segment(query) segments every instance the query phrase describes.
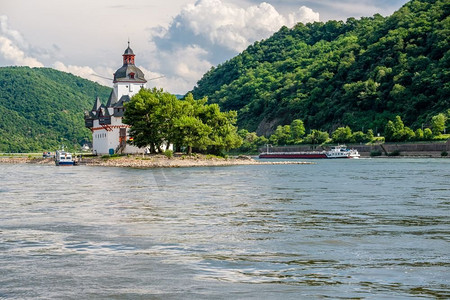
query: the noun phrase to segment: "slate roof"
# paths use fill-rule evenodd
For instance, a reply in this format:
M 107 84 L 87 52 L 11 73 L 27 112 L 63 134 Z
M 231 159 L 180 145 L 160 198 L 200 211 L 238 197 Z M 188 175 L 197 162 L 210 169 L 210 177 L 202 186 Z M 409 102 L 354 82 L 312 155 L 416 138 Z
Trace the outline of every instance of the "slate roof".
M 134 54 L 131 48 L 128 46 L 129 47 L 125 50 L 124 55 L 134 55 Z
M 94 105 L 91 111 L 97 111 L 100 107 L 102 105 L 99 97 L 97 96 L 95 101 L 94 104 Z
M 125 95 L 121 97 L 114 105 L 114 107 L 123 107 L 125 102 L 126 102 L 130 101 L 130 97 L 127 95 Z
M 111 91 L 110 95 L 107 102 L 106 107 L 111 107 L 118 101 L 116 96 L 114 92 L 115 91 Z
M 125 64 L 115 72 L 114 77 L 114 82 L 130 82 L 145 83 L 147 82 L 144 76 L 144 73 L 137 67 L 133 64 Z M 131 75 L 133 74 L 134 76 Z

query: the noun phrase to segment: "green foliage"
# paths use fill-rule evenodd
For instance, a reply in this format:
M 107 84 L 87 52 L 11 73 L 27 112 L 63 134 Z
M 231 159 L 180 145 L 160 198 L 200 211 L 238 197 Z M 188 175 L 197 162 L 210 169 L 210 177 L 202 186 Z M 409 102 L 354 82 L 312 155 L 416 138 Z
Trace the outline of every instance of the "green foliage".
M 415 132 L 415 139 L 418 140 L 423 140 L 424 138 L 424 131 L 420 128 L 418 128 Z
M 347 126 L 345 127 L 340 127 L 335 130 L 332 134 L 332 138 L 334 142 L 339 143 L 343 143 L 350 142 L 352 137 L 352 129 L 351 131 L 350 127 Z
M 196 98 L 207 96 L 210 102 L 219 104 L 223 110 L 238 110 L 237 124 L 251 132 L 256 130 L 259 135 L 269 136 L 281 125 L 289 124 L 296 119 L 302 119 L 307 129 L 331 130 L 344 124 L 351 128 L 382 129 L 388 120 L 392 120 L 398 115 L 410 126 L 416 128 L 431 121 L 431 117 L 447 111 L 450 106 L 450 42 L 448 9 L 448 0 L 415 0 L 408 3 L 391 16 L 385 18 L 379 15 L 359 19 L 349 18 L 346 22 L 334 21 L 323 23 L 297 24 L 291 29 L 284 27 L 267 40 L 256 42 L 239 55 L 206 73 L 192 92 Z M 411 139 L 411 133 L 407 130 L 393 139 Z
M 270 136 L 269 141 L 271 144 L 278 145 L 286 145 L 288 144 L 291 137 L 291 130 L 289 125 L 287 125 L 283 126 L 279 125 L 273 134 Z
M 305 135 L 305 129 L 303 121 L 299 119 L 295 119 L 297 120 L 293 120 L 290 126 L 291 130 L 291 138 L 290 142 L 293 144 L 300 144 L 302 140 L 301 138 Z
M 170 159 L 172 158 L 174 153 L 173 154 L 173 150 L 167 149 L 169 150 L 165 150 L 163 154 L 168 158 Z
M 141 89 L 126 105 L 123 122 L 131 125 L 130 134 L 133 138 L 133 144 L 139 147 L 150 147 L 151 152 L 162 152 L 162 146 L 174 143 L 177 148 L 185 147 L 189 155 L 194 149 L 210 153 L 219 154 L 225 150 L 239 147 L 242 142 L 234 125 L 236 121 L 236 112 L 232 111 L 226 112 L 221 112 L 217 104 L 207 104 L 207 98 L 195 100 L 191 94 L 187 95 L 182 101 L 175 96 L 160 89 Z
M 91 133 L 84 125 L 84 111 L 91 109 L 93 101 L 97 95 L 106 101 L 111 89 L 73 75 L 51 69 L 43 68 L 13 67 L 1 67 L 0 72 L 0 152 L 28 152 L 53 151 L 63 144 L 70 150 L 79 150 L 82 144 L 91 139 Z
M 423 132 L 424 138 L 424 140 L 431 140 L 433 138 L 433 134 L 430 128 L 425 128 Z
M 308 144 L 322 144 L 328 141 L 329 139 L 329 135 L 327 132 L 323 132 L 318 130 L 312 130 L 310 134 L 309 134 L 305 137 L 304 142 Z
M 370 141 L 371 140 L 367 138 L 369 137 L 361 131 L 356 131 L 358 132 L 354 132 L 352 135 L 350 142 L 361 143 Z
M 447 117 L 442 113 L 432 117 L 431 122 L 431 128 L 434 135 L 437 135 L 444 131 L 445 127 L 445 124 L 447 120 Z
M 241 145 L 236 151 L 240 153 L 256 153 L 258 152 L 258 148 L 269 143 L 269 141 L 266 137 L 262 136 L 258 136 L 255 132 L 249 132 L 245 129 L 238 130 L 238 134 L 242 140 L 242 144 Z
M 388 156 L 400 156 L 400 151 L 399 150 L 395 150 L 392 152 L 388 153 Z
M 404 126 L 404 124 L 400 116 L 396 116 L 395 120 L 394 122 L 390 121 L 386 124 L 385 129 L 385 133 L 386 141 L 404 141 L 413 140 L 415 137 L 415 132 L 411 129 L 408 127 Z
M 382 154 L 382 152 L 378 150 L 374 150 L 370 152 L 370 156 L 372 157 L 381 156 Z
M 448 152 L 446 151 L 442 151 L 441 154 L 442 157 L 447 157 L 448 156 Z

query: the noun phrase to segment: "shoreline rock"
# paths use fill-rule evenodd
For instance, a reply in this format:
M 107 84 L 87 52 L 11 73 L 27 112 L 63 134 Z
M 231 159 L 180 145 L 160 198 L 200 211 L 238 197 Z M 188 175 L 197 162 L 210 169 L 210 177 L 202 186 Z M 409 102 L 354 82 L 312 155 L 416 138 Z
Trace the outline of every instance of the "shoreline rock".
M 193 167 L 235 166 L 240 165 L 272 165 L 305 164 L 316 164 L 313 162 L 291 161 L 258 161 L 250 157 L 241 157 L 228 159 L 222 158 L 208 158 L 205 156 L 183 157 L 178 157 L 168 158 L 162 155 L 155 155 L 142 158 L 141 156 L 126 156 L 105 158 L 97 157 L 82 157 L 82 158 L 78 165 L 95 166 L 120 167 L 141 168 L 170 168 Z M 0 157 L 0 163 L 19 164 L 29 163 L 30 164 L 54 164 L 53 158 L 39 158 L 17 157 Z

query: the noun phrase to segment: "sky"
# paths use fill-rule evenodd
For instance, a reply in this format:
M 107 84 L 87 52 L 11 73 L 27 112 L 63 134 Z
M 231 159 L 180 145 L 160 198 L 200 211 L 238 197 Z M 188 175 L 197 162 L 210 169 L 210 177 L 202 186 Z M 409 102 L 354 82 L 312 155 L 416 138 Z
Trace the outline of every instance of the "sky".
M 271 0 L 262 1 L 253 0 L 94 0 L 0 0 L 0 66 L 48 67 L 74 74 L 111 87 L 113 74 L 122 64 L 122 55 L 127 47 L 128 40 L 136 56 L 136 65 L 145 73 L 148 88 L 157 87 L 176 94 L 183 94 L 191 90 L 206 71 L 234 57 L 255 42 L 269 37 L 283 26 L 292 27 L 298 22 L 307 23 L 316 21 L 345 20 L 350 17 L 372 16 L 377 13 L 388 16 L 405 4 L 407 0 Z

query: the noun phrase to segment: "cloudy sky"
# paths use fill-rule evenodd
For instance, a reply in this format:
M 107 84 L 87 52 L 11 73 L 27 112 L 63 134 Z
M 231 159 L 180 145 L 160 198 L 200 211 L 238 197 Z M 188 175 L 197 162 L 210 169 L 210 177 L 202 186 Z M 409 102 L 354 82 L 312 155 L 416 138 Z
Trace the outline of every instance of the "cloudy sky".
M 0 0 L 0 66 L 12 66 L 49 67 L 68 72 L 111 86 L 111 81 L 100 77 L 112 78 L 112 74 L 121 66 L 123 53 L 129 40 L 136 56 L 136 65 L 143 70 L 148 80 L 148 87 L 161 87 L 170 92 L 182 94 L 190 90 L 207 70 L 233 57 L 255 41 L 267 38 L 284 25 L 291 27 L 298 22 L 326 21 L 331 19 L 345 20 L 349 17 L 371 16 L 376 13 L 390 15 L 408 0 L 268 0 L 264 2 L 257 0 L 108 0 Z

